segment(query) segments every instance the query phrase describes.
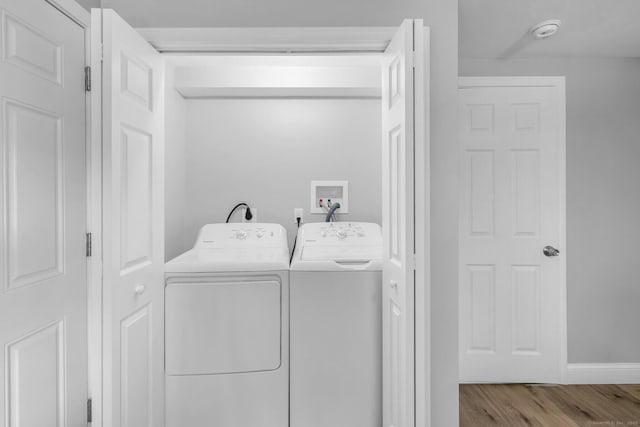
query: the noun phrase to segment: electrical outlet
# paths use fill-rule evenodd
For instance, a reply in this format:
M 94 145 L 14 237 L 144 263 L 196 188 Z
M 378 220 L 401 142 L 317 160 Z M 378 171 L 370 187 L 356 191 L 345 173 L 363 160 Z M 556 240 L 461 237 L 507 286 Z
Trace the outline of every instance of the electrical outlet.
M 304 214 L 303 208 L 294 208 L 294 222 L 297 222 L 297 219 L 300 218 L 300 223 L 304 222 L 303 221 L 303 212 Z
M 241 222 L 244 223 L 254 223 L 258 222 L 258 215 L 257 208 L 255 208 L 251 207 L 252 219 L 247 221 L 245 217 L 246 213 L 246 208 L 242 209 L 241 212 Z

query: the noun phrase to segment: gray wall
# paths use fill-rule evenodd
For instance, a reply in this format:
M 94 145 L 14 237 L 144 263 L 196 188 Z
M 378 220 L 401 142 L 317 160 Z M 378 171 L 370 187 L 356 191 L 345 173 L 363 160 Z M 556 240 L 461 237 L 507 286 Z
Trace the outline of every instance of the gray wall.
M 304 208 L 304 222 L 324 221 L 324 215 L 310 213 L 310 180 L 349 180 L 349 214 L 340 214 L 338 219 L 381 223 L 381 145 L 380 118 L 381 108 L 379 99 L 207 99 L 187 101 L 187 134 L 186 179 L 187 199 L 184 231 L 189 237 L 191 246 L 200 227 L 205 223 L 223 222 L 233 205 L 243 201 L 257 208 L 258 221 L 280 223 L 287 229 L 291 248 L 297 229 L 292 210 L 297 207 Z M 239 211 L 232 220 L 240 221 Z
M 404 18 L 421 18 L 428 19 L 431 13 L 444 9 L 437 3 L 444 4 L 443 1 L 400 0 L 392 2 L 380 0 L 339 0 L 307 1 L 285 0 L 251 1 L 246 0 L 230 1 L 190 0 L 183 1 L 163 0 L 102 0 L 103 7 L 115 9 L 128 22 L 136 27 L 253 27 L 338 26 L 381 26 L 398 25 Z M 447 18 L 445 13 L 442 18 Z
M 101 0 L 74 0 L 78 3 L 83 7 L 88 10 L 92 8 L 99 8 L 101 4 Z
M 165 260 L 171 259 L 193 246 L 194 236 L 187 235 L 184 231 L 186 225 L 187 207 L 186 155 L 187 147 L 187 101 L 168 83 L 165 87 L 165 117 L 169 118 L 165 122 Z M 174 65 L 168 61 L 165 68 L 165 81 L 170 82 L 174 81 Z
M 548 59 L 495 61 L 461 59 L 460 74 L 464 76 L 502 75 L 566 75 L 567 101 L 567 221 L 568 313 L 568 356 L 571 363 L 640 362 L 640 341 L 638 330 L 640 323 L 640 279 L 638 275 L 640 234 L 640 59 Z
M 456 427 L 458 418 L 457 351 L 458 333 L 457 290 L 457 125 L 458 27 L 458 1 L 450 0 L 332 0 L 322 1 L 272 0 L 260 2 L 211 0 L 103 0 L 103 6 L 113 8 L 135 27 L 174 27 L 215 26 L 220 27 L 283 26 L 384 26 L 398 25 L 403 18 L 422 18 L 431 31 L 429 81 L 430 85 L 430 115 L 426 118 L 430 125 L 430 186 L 428 194 L 431 206 L 431 233 L 427 238 L 435 250 L 431 250 L 431 292 L 426 302 L 431 308 L 426 325 L 431 331 L 431 347 L 423 349 L 430 355 L 430 376 L 432 425 Z

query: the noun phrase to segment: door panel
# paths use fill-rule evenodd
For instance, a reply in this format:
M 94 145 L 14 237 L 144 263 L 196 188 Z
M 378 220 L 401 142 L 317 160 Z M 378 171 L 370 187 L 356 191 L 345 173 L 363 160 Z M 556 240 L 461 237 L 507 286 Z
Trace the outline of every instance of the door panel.
M 35 75 L 51 81 L 59 85 L 63 84 L 62 74 L 63 68 L 63 44 L 58 42 L 35 27 L 13 15 L 6 9 L 3 13 L 3 34 L 4 60 L 25 70 Z
M 121 352 L 122 359 L 121 375 L 122 409 L 121 418 L 123 427 L 151 427 L 153 418 L 152 413 L 151 392 L 153 383 L 157 383 L 157 379 L 152 380 L 153 370 L 153 358 L 150 328 L 152 315 L 150 306 L 145 306 L 122 321 L 121 332 L 122 347 Z
M 468 150 L 466 154 L 466 167 L 469 172 L 469 181 L 468 185 L 469 193 L 469 214 L 467 219 L 470 235 L 477 236 L 493 236 L 495 227 L 494 220 L 494 206 L 493 202 L 494 196 L 494 153 L 489 150 Z
M 468 288 L 470 295 L 470 314 L 472 327 L 470 331 L 469 350 L 475 352 L 495 352 L 495 270 L 493 265 L 468 265 L 465 280 L 467 280 Z
M 112 10 L 93 11 L 92 21 L 94 33 L 98 38 L 102 33 L 103 53 L 102 75 L 103 85 L 103 133 L 102 137 L 103 157 L 103 318 L 104 363 L 103 372 L 103 426 L 148 426 L 161 427 L 164 423 L 164 318 L 163 150 L 163 64 L 160 55 L 134 30 Z
M 66 400 L 64 383 L 66 374 L 64 347 L 64 323 L 61 321 L 23 337 L 16 341 L 7 345 L 7 381 L 9 385 L 8 394 L 8 411 L 11 421 L 11 426 L 20 426 L 65 425 L 65 406 Z
M 39 0 L 0 1 L 0 171 L 0 342 L 0 383 L 0 419 L 10 427 L 82 425 L 86 422 L 87 376 L 87 308 L 85 236 L 86 230 L 85 108 L 84 74 L 85 58 L 85 32 L 81 27 L 47 3 Z
M 542 310 L 539 298 L 540 294 L 539 272 L 540 266 L 512 266 L 511 295 L 512 293 L 512 317 L 513 321 L 512 332 L 512 354 L 531 352 L 539 354 L 539 316 Z
M 7 199 L 12 206 L 8 211 L 8 289 L 13 289 L 56 277 L 63 274 L 63 217 L 64 213 L 63 192 L 63 164 L 62 117 L 56 113 L 45 111 L 35 106 L 5 99 L 3 105 L 6 141 L 7 163 Z
M 382 220 L 384 252 L 383 274 L 383 426 L 388 427 L 409 427 L 415 424 L 414 397 L 415 392 L 414 369 L 414 181 L 414 75 L 413 60 L 414 20 L 405 20 L 386 49 L 383 61 L 382 96 L 382 146 L 383 210 Z M 422 32 L 415 37 L 423 38 Z
M 542 248 L 549 244 L 559 249 L 563 236 L 564 212 L 561 187 L 564 181 L 562 118 L 559 90 L 555 87 L 508 87 L 467 87 L 460 89 L 460 181 L 462 185 L 460 211 L 460 380 L 475 382 L 557 382 L 561 381 L 564 282 L 563 273 L 563 260 L 559 257 L 550 258 L 543 255 Z
M 153 190 L 152 185 L 152 135 L 141 130 L 131 128 L 127 125 L 122 125 L 120 134 L 121 152 L 122 156 L 120 160 L 121 182 L 120 188 L 121 196 L 121 244 L 120 257 L 121 275 L 126 275 L 146 266 L 152 262 L 152 240 L 153 226 L 151 208 Z

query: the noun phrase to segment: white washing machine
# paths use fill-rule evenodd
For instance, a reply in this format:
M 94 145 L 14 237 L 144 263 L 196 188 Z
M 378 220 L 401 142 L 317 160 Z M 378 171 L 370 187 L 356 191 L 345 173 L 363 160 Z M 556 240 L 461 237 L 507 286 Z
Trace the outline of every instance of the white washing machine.
M 381 228 L 378 224 L 338 222 L 334 223 L 308 223 L 299 228 L 296 246 L 291 265 L 290 288 L 290 427 L 378 427 L 382 425 L 382 368 L 381 364 L 382 342 L 381 297 L 382 241 Z
M 201 229 L 194 248 L 166 263 L 165 309 L 166 427 L 203 426 L 228 427 L 286 427 L 288 423 L 288 341 L 289 254 L 285 229 L 278 224 L 235 223 L 206 225 Z

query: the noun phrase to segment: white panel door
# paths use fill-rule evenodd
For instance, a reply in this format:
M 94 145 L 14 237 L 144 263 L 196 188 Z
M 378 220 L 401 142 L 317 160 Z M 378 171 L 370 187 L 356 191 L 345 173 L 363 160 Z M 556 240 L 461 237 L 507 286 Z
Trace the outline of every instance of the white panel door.
M 164 305 L 163 278 L 164 251 L 163 214 L 163 64 L 159 54 L 134 30 L 112 10 L 103 10 L 102 17 L 103 62 L 102 66 L 103 146 L 103 377 L 103 425 L 111 427 L 160 427 L 164 425 L 163 322 Z M 100 35 L 100 11 L 93 11 L 92 28 L 96 37 Z
M 460 186 L 461 190 L 459 231 L 460 239 L 460 380 L 466 382 L 560 382 L 565 355 L 564 258 L 564 119 L 562 92 L 555 86 L 537 87 L 462 87 L 459 92 Z M 542 252 L 545 245 L 560 250 L 559 256 L 547 256 Z
M 383 191 L 382 208 L 382 221 L 384 250 L 383 277 L 383 426 L 388 427 L 409 427 L 415 424 L 414 396 L 415 392 L 414 369 L 414 156 L 414 71 L 413 58 L 414 23 L 418 40 L 422 40 L 422 26 L 405 19 L 385 51 L 382 67 L 382 187 Z
M 29 427 L 78 426 L 86 424 L 87 373 L 87 306 L 85 236 L 86 231 L 85 106 L 84 76 L 85 54 L 85 34 L 84 29 L 42 0 L 0 0 L 0 347 L 0 420 L 5 427 Z

